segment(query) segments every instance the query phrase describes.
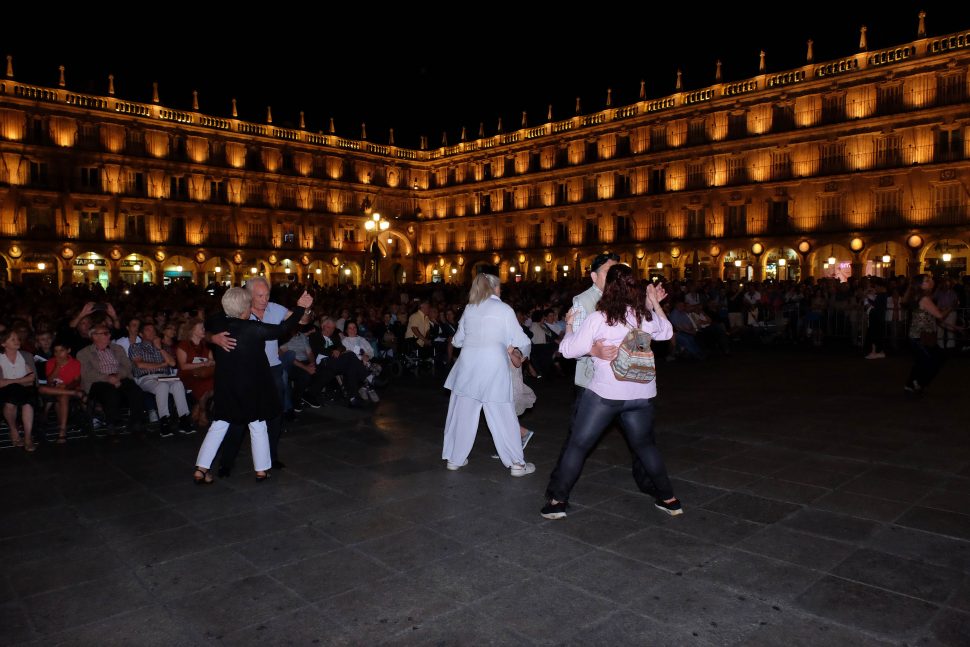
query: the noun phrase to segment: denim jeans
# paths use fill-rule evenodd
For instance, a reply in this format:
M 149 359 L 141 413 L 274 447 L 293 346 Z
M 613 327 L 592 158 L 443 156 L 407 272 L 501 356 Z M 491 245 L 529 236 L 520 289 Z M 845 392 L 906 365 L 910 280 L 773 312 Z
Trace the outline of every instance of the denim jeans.
M 659 499 L 673 498 L 673 490 L 661 455 L 654 442 L 653 423 L 653 406 L 650 399 L 625 400 L 613 400 L 601 397 L 591 390 L 585 389 L 578 401 L 569 437 L 566 441 L 558 462 L 552 473 L 546 494 L 547 498 L 559 501 L 568 501 L 569 495 L 579 477 L 587 457 L 611 423 L 618 418 L 623 433 L 634 454 L 633 475 L 641 491 Z

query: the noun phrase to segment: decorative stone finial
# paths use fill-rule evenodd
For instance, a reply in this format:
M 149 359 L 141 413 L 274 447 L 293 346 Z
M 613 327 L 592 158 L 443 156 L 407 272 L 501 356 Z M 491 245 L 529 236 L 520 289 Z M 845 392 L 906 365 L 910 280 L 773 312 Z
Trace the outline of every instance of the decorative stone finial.
M 445 130 L 442 135 L 441 146 L 443 147 L 447 147 L 448 145 L 447 133 Z
M 553 120 L 552 105 L 553 104 L 548 104 L 547 115 L 547 121 L 550 122 Z
M 12 63 L 13 58 L 12 55 L 7 55 L 6 58 L 7 63 L 6 72 L 6 76 L 9 78 L 14 78 L 13 61 Z
M 641 80 L 640 82 L 639 99 L 641 100 L 645 100 L 646 96 L 645 87 L 645 80 Z
M 467 137 L 466 136 L 466 128 L 463 126 L 461 130 L 460 139 L 461 143 L 462 142 L 466 141 Z
M 860 30 L 860 36 L 859 47 L 860 51 L 867 51 L 867 26 L 863 25 Z
M 807 42 L 807 48 L 806 61 L 809 63 L 813 62 L 814 57 L 813 50 L 813 40 L 809 39 Z
M 300 129 L 304 129 L 306 128 L 305 121 L 305 116 L 304 111 L 300 111 L 299 115 L 300 115 L 299 125 Z
M 267 124 L 271 124 L 273 123 L 272 116 L 271 106 L 267 106 L 267 114 L 266 121 L 267 119 Z
M 497 129 L 497 133 L 501 133 L 503 132 L 502 119 L 500 116 L 498 119 Z
M 682 90 L 683 85 L 682 82 L 682 72 L 679 68 L 677 71 L 675 89 L 678 90 Z
M 764 50 L 761 49 L 759 59 L 759 72 L 766 72 L 765 55 L 766 55 Z
M 66 87 L 65 76 L 65 66 L 61 65 L 60 64 L 59 68 L 59 83 L 58 83 L 60 87 Z
M 108 87 L 108 94 L 112 96 L 115 94 L 114 79 L 114 74 L 109 74 L 108 78 L 109 82 Z
M 612 105 L 612 92 L 611 88 L 608 88 L 607 92 L 606 107 L 611 107 Z
M 719 60 L 717 60 L 716 65 L 716 69 L 715 80 L 719 82 L 722 80 L 722 62 Z
M 522 129 L 527 127 L 527 112 L 523 110 L 522 114 L 521 125 Z
M 480 124 L 478 134 L 479 139 L 485 138 L 484 137 L 484 122 L 480 122 Z
M 421 150 L 426 150 L 427 148 L 427 136 L 422 135 L 420 138 L 420 142 L 419 145 Z
M 395 129 L 391 128 L 389 130 L 389 146 L 395 146 L 394 130 Z
M 366 127 L 366 123 L 362 122 L 361 127 L 361 140 L 366 140 L 367 138 Z
M 920 11 L 918 15 L 919 20 L 918 27 L 918 32 L 917 34 L 918 38 L 924 38 L 926 35 L 925 23 L 926 11 Z M 12 76 L 12 72 L 10 72 L 9 63 L 10 57 L 8 57 L 8 76 Z
M 333 135 L 334 133 L 335 135 L 335 126 L 333 117 L 329 117 L 329 134 Z
M 192 95 L 192 109 L 195 111 L 199 111 L 198 92 L 199 91 L 193 90 Z
M 152 99 L 154 103 L 158 103 L 160 102 L 158 89 L 158 84 L 157 82 L 153 82 L 153 99 Z
M 576 98 L 575 107 L 575 111 L 576 115 L 582 114 L 581 113 L 581 98 L 577 96 Z
M 238 118 L 237 101 L 234 97 L 231 101 L 231 104 L 232 108 L 231 113 L 233 118 Z

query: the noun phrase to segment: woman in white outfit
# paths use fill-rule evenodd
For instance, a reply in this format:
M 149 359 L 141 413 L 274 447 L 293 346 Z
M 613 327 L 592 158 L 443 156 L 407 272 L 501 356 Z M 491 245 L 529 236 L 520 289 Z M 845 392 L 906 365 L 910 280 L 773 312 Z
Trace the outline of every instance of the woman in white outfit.
M 442 456 L 450 470 L 457 470 L 467 464 L 467 458 L 473 446 L 482 408 L 502 464 L 509 468 L 512 476 L 522 476 L 535 472 L 535 466 L 525 461 L 514 403 L 513 389 L 509 367 L 509 350 L 516 347 L 527 357 L 532 346 L 518 322 L 512 309 L 500 300 L 500 284 L 496 269 L 488 268 L 474 278 L 469 295 L 469 304 L 462 315 L 452 345 L 463 349 L 444 386 L 452 391 L 446 422 Z

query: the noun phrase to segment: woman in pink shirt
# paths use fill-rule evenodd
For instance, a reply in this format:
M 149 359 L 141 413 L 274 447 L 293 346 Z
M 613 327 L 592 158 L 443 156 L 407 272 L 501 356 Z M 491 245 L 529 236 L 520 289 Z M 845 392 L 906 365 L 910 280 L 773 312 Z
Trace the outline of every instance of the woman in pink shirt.
M 657 394 L 656 381 L 645 383 L 616 380 L 609 361 L 593 357 L 594 376 L 578 402 L 572 429 L 550 478 L 546 493 L 548 501 L 541 513 L 546 519 L 560 519 L 566 516 L 569 494 L 578 479 L 587 456 L 614 419 L 618 419 L 626 440 L 641 464 L 647 478 L 637 480 L 652 482 L 651 492 L 658 509 L 672 515 L 682 514 L 681 504 L 674 496 L 662 457 L 654 442 L 652 398 Z M 586 317 L 578 330 L 572 331 L 573 312 L 567 316 L 566 334 L 560 345 L 560 352 L 564 357 L 575 358 L 588 355 L 595 340 L 618 346 L 632 327 L 639 327 L 657 341 L 670 339 L 674 331 L 660 304 L 666 295 L 662 287 L 648 286 L 645 292 L 638 287 L 629 266 L 618 264 L 609 269 L 602 296 L 595 312 Z

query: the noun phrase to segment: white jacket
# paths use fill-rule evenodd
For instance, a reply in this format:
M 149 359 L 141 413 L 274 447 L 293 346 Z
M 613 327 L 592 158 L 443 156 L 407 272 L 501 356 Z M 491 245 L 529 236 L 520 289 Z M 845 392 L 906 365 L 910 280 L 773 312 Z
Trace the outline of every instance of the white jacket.
M 460 395 L 484 402 L 513 402 L 513 392 L 510 371 L 510 362 L 507 350 L 509 346 L 518 347 L 524 356 L 528 356 L 531 349 L 531 343 L 519 324 L 511 307 L 494 295 L 479 304 L 470 305 L 466 308 L 459 322 L 457 331 L 452 340 L 454 346 L 462 349 L 457 362 L 449 374 L 444 386 Z

